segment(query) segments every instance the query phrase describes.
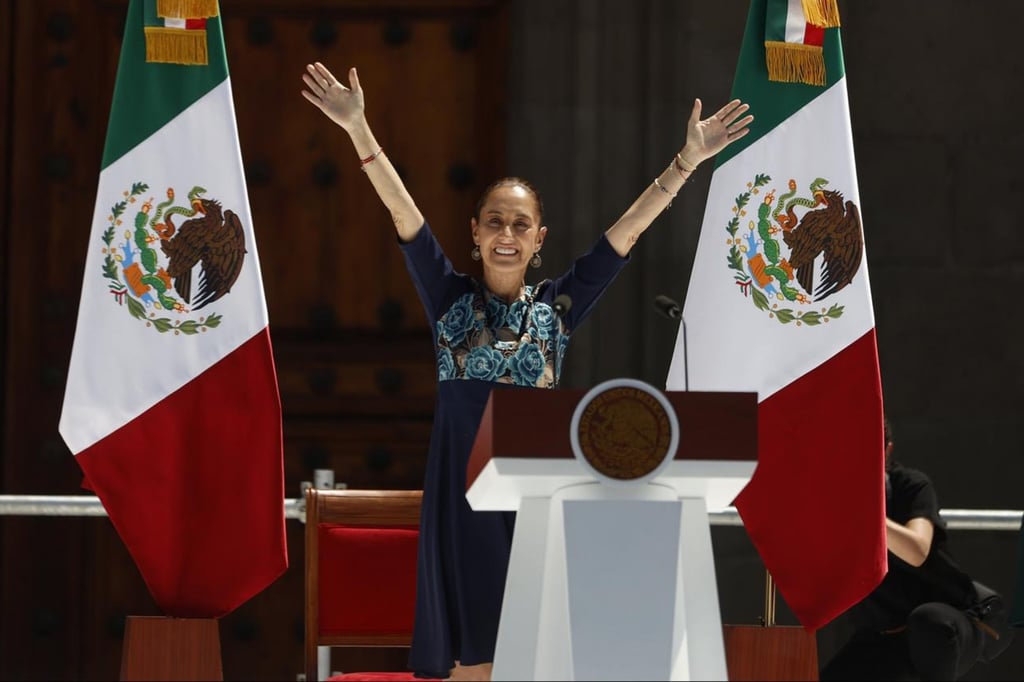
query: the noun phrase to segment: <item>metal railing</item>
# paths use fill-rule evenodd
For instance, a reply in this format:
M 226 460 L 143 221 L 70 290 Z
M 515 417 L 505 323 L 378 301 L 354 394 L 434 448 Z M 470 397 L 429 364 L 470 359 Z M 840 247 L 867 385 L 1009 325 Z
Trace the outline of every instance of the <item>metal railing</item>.
M 107 516 L 106 511 L 96 496 L 86 495 L 0 495 L 0 516 Z M 950 530 L 988 530 L 1015 531 L 1020 530 L 1024 511 L 1019 510 L 969 509 L 944 509 L 939 512 Z M 720 509 L 710 509 L 708 513 L 710 525 L 731 526 L 743 526 L 742 522 L 735 508 L 728 507 Z M 286 519 L 295 519 L 305 523 L 305 498 L 289 498 L 284 500 L 284 514 Z

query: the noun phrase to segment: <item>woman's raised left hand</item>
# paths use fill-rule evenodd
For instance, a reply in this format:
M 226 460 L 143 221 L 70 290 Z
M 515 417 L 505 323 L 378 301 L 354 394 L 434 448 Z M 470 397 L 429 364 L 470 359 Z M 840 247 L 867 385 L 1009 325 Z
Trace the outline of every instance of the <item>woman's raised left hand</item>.
M 688 162 L 695 165 L 715 155 L 731 143 L 745 136 L 749 131 L 748 125 L 753 121 L 753 115 L 743 115 L 749 110 L 749 106 L 738 99 L 732 100 L 707 119 L 701 119 L 702 103 L 698 97 L 695 102 L 687 127 L 686 144 L 681 154 Z

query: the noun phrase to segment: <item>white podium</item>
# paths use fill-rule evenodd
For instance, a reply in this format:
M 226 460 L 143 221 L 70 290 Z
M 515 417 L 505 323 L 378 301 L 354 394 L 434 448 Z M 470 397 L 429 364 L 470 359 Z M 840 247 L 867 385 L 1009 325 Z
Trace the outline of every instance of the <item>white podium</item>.
M 642 382 L 619 378 L 588 391 L 493 391 L 480 426 L 467 472 L 467 499 L 474 510 L 511 510 L 518 511 L 492 675 L 494 680 L 726 680 L 727 673 L 707 508 L 727 507 L 751 477 L 757 460 L 756 394 L 661 392 Z

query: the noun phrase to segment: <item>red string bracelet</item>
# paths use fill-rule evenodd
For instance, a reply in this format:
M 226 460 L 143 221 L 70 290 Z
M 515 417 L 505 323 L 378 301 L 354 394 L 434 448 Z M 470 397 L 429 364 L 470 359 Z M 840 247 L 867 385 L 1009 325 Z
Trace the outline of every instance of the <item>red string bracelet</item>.
M 383 146 L 378 147 L 377 151 L 365 158 L 360 160 L 360 169 L 364 172 L 366 172 L 366 166 L 375 161 L 378 156 L 383 152 Z

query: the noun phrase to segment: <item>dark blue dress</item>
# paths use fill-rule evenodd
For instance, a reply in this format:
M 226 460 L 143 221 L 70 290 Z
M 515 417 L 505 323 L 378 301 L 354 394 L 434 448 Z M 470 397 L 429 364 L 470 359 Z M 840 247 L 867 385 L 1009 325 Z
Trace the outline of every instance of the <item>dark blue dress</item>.
M 591 251 L 577 259 L 565 276 L 526 288 L 524 295 L 508 305 L 471 276 L 455 272 L 426 223 L 411 242 L 402 245 L 408 268 L 431 323 L 437 358 L 439 383 L 423 491 L 417 575 L 417 599 L 410 668 L 420 675 L 445 678 L 457 659 L 465 666 L 493 661 L 515 517 L 513 512 L 473 512 L 465 498 L 468 458 L 488 396 L 494 388 L 555 387 L 570 334 L 590 312 L 594 304 L 628 259 L 618 256 L 603 234 Z M 556 315 L 551 303 L 561 294 L 569 296 L 572 305 L 563 317 Z

